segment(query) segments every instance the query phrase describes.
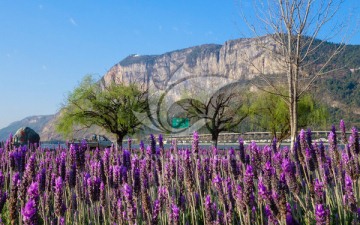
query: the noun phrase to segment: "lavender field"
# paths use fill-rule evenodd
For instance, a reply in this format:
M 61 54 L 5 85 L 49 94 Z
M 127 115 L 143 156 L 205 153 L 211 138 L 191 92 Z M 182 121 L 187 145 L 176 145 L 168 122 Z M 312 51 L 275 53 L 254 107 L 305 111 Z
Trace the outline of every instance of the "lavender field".
M 230 149 L 222 150 L 199 148 L 199 138 L 196 132 L 193 136 L 192 149 L 179 149 L 174 142 L 170 149 L 164 149 L 161 135 L 157 139 L 151 135 L 149 145 L 140 144 L 140 149 L 132 149 L 130 141 L 128 148 L 118 149 L 114 148 L 90 151 L 84 141 L 80 146 L 72 145 L 69 149 L 59 148 L 54 151 L 47 149 L 31 147 L 14 148 L 9 141 L 0 150 L 0 208 L 2 224 L 169 224 L 356 224 L 360 224 L 360 210 L 358 202 L 360 198 L 359 177 L 360 170 L 359 157 L 360 150 L 358 132 L 354 127 L 350 136 L 345 135 L 345 125 L 341 121 L 340 126 L 341 135 L 336 136 L 336 131 L 334 125 L 328 135 L 329 145 L 325 148 L 323 143 L 312 142 L 310 130 L 300 132 L 298 140 L 293 151 L 286 147 L 278 148 L 275 140 L 271 146 L 258 147 L 254 141 L 246 147 L 239 138 L 239 150 Z

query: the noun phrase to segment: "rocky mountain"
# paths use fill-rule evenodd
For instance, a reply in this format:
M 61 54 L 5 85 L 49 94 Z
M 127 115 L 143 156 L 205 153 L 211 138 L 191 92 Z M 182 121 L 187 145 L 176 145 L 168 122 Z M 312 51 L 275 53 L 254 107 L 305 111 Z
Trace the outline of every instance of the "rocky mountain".
M 268 46 L 268 49 L 275 51 L 277 46 L 271 42 L 271 39 L 265 36 L 259 39 L 246 38 L 228 41 L 222 45 L 208 44 L 165 53 L 161 55 L 144 56 L 138 55 L 131 55 L 112 67 L 103 77 L 105 84 L 112 82 L 118 83 L 123 82 L 127 83 L 132 82 L 143 83 L 149 85 L 153 84 L 156 88 L 161 90 L 165 89 L 173 83 L 179 80 L 189 77 L 224 77 L 235 80 L 248 80 L 253 78 L 258 74 L 266 71 L 267 74 L 277 73 L 281 70 L 279 61 L 271 54 L 271 51 L 265 51 L 258 43 Z
M 177 101 L 185 93 L 198 96 L 200 91 L 208 93 L 216 91 L 228 84 L 236 82 L 247 84 L 261 73 L 271 75 L 281 73 L 281 64 L 272 53 L 277 51 L 277 45 L 271 42 L 271 38 L 266 36 L 258 39 L 247 38 L 227 41 L 223 45 L 209 44 L 173 51 L 159 55 L 130 55 L 112 67 L 102 78 L 102 84 L 107 85 L 112 82 L 136 83 L 148 88 L 155 101 L 162 94 L 167 94 L 166 103 Z M 353 116 L 360 114 L 360 46 L 347 46 L 344 52 L 335 59 L 333 64 L 342 68 L 330 74 L 316 82 L 316 89 L 321 99 L 329 105 L 329 109 L 336 119 L 338 119 L 336 115 L 348 117 L 360 124 L 359 116 Z M 62 138 L 54 131 L 56 115 L 45 117 L 30 117 L 12 124 L 8 127 L 0 130 L 0 140 L 6 138 L 10 132 L 14 133 L 20 125 L 27 124 L 40 133 L 42 140 L 57 140 Z M 325 43 L 315 54 L 328 54 L 337 44 Z M 42 122 L 30 124 L 31 118 L 39 118 Z M 90 132 L 97 132 L 98 128 L 93 128 Z M 259 45 L 266 45 L 267 51 Z M 88 131 L 80 135 L 86 135 Z M 319 64 L 324 63 L 319 60 Z

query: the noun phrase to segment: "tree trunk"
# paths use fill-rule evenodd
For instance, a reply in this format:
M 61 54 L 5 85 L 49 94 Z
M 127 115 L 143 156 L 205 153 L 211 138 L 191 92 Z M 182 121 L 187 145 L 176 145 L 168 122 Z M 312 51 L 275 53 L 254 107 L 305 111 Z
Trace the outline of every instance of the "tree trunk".
M 218 139 L 219 133 L 217 132 L 213 132 L 212 135 L 212 146 L 215 148 L 217 148 L 218 143 Z
M 117 146 L 116 146 L 120 151 L 122 149 L 123 137 L 125 136 L 121 134 L 117 134 L 117 137 L 116 142 Z
M 295 102 L 293 103 L 292 103 L 290 107 L 291 107 L 290 116 L 290 137 L 291 143 L 290 147 L 291 151 L 293 151 L 295 142 L 296 142 L 297 134 L 297 122 L 296 113 L 295 113 L 297 109 L 297 103 Z

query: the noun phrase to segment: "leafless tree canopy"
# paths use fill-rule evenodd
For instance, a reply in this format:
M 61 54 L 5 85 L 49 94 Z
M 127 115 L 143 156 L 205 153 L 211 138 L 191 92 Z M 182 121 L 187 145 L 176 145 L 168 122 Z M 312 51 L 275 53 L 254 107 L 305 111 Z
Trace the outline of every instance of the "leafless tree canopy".
M 221 132 L 230 130 L 239 125 L 249 114 L 249 109 L 247 99 L 243 96 L 242 96 L 240 91 L 236 85 L 224 88 L 220 90 L 215 94 L 206 98 L 202 101 L 193 99 L 185 99 L 178 103 L 180 106 L 186 113 L 189 118 L 198 119 L 205 119 L 205 125 L 212 135 L 212 139 L 214 146 L 217 146 L 217 142 L 218 136 Z
M 258 67 L 260 77 L 265 86 L 256 84 L 261 89 L 280 96 L 285 101 L 289 108 L 289 113 L 291 132 L 291 139 L 293 144 L 296 137 L 298 125 L 297 118 L 298 116 L 297 103 L 300 97 L 309 90 L 312 85 L 317 78 L 338 69 L 336 66 L 331 65 L 332 60 L 344 49 L 345 36 L 342 40 L 340 44 L 335 45 L 330 54 L 322 55 L 320 58 L 315 56 L 320 47 L 336 36 L 343 35 L 345 28 L 345 24 L 332 20 L 338 11 L 343 1 L 339 0 L 254 0 L 253 4 L 258 22 L 252 22 L 243 13 L 243 18 L 252 32 L 259 39 L 258 43 L 261 48 L 271 52 L 274 60 L 277 60 L 283 69 L 282 78 L 286 83 L 287 88 L 286 92 L 281 91 L 274 80 Z M 260 36 L 266 34 L 265 38 Z

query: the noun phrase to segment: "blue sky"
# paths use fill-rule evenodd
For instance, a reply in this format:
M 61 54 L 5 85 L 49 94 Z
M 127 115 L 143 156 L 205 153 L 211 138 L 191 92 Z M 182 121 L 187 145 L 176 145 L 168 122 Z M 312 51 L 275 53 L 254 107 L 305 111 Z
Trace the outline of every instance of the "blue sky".
M 223 44 L 227 40 L 248 36 L 244 23 L 239 15 L 240 8 L 238 0 L 160 0 L 152 1 L 144 0 L 112 1 L 108 0 L 100 1 L 72 1 L 68 0 L 56 1 L 35 1 L 30 0 L 16 1 L 0 0 L 0 128 L 7 126 L 11 122 L 33 115 L 42 115 L 53 114 L 57 112 L 69 92 L 74 89 L 85 74 L 94 74 L 98 77 L 102 76 L 114 65 L 130 54 L 159 54 L 174 50 L 202 44 L 211 43 Z M 356 9 L 360 7 L 359 0 L 347 0 L 339 14 L 339 18 L 344 18 L 349 12 L 355 15 L 354 24 L 359 20 Z M 353 44 L 360 44 L 360 35 L 356 34 L 349 42 Z M 251 13 L 251 8 L 243 10 L 247 13 Z M 249 3 L 243 6 L 248 7 Z

